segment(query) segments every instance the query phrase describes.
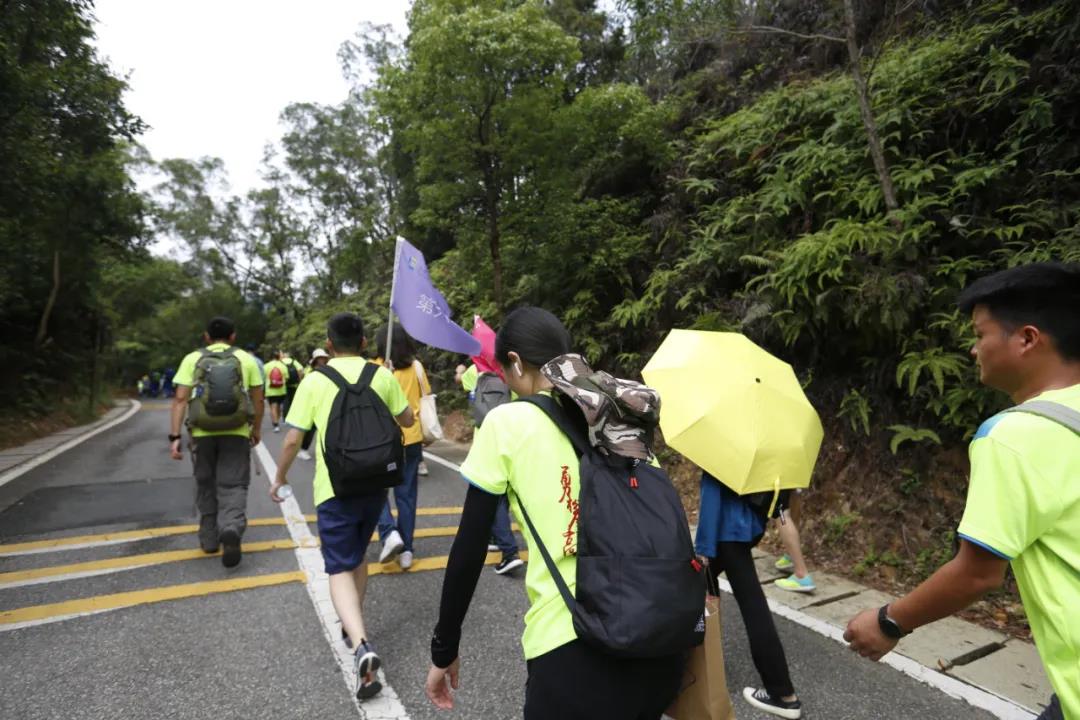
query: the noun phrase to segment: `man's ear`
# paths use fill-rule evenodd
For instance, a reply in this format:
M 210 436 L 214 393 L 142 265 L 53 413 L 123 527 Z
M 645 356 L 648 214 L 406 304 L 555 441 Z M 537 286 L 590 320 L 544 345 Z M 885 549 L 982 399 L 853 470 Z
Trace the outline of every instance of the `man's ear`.
M 1021 340 L 1021 353 L 1026 353 L 1032 350 L 1046 340 L 1036 326 L 1030 325 L 1026 325 L 1016 332 Z
M 366 350 L 368 346 L 368 340 L 365 335 L 365 337 L 362 337 L 360 345 L 360 351 L 362 352 Z
M 211 339 L 209 336 L 208 332 L 203 331 L 205 332 L 202 335 L 203 341 L 205 345 L 207 345 L 211 344 Z
M 228 339 L 228 343 L 231 345 L 234 345 L 236 340 L 236 333 L 234 332 L 232 333 L 231 333 Z
M 325 347 L 328 352 L 333 356 L 335 354 L 334 347 L 332 342 L 328 337 L 325 341 Z

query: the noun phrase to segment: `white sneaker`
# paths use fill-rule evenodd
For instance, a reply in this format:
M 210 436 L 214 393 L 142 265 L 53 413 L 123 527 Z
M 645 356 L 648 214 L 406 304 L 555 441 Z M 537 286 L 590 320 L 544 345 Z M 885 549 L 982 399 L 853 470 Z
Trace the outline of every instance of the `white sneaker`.
M 311 454 L 306 450 L 301 449 L 298 454 L 298 457 L 303 460 L 311 460 L 312 458 Z
M 385 563 L 391 560 L 404 550 L 404 543 L 399 533 L 394 529 L 382 542 L 382 549 L 379 558 L 379 563 Z
M 280 428 L 278 425 L 274 425 L 273 427 L 273 431 L 274 433 L 278 433 L 280 432 Z
M 398 562 L 403 571 L 410 569 L 413 563 L 413 553 L 410 551 L 402 551 L 398 557 Z
M 425 461 L 420 461 L 418 468 L 418 476 L 429 476 L 429 471 Z

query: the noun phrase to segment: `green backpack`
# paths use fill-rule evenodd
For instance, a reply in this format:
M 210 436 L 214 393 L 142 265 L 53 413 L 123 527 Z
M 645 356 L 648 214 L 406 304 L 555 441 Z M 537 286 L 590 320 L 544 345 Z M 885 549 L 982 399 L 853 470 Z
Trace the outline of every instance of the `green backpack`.
M 200 349 L 201 356 L 196 365 L 193 391 L 188 410 L 188 424 L 192 427 L 207 431 L 221 431 L 238 429 L 253 420 L 253 407 L 244 386 L 242 364 L 233 347 L 218 351 L 211 351 L 206 348 Z

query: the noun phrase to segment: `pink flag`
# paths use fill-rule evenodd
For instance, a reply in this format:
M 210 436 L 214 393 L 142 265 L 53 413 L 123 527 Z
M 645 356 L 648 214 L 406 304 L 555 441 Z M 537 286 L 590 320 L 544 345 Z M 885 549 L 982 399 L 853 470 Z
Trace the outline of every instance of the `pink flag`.
M 505 381 L 502 370 L 495 358 L 495 346 L 496 334 L 494 330 L 487 325 L 479 315 L 474 315 L 474 326 L 470 334 L 480 342 L 481 349 L 479 354 L 471 357 L 479 372 L 491 372 L 496 374 Z

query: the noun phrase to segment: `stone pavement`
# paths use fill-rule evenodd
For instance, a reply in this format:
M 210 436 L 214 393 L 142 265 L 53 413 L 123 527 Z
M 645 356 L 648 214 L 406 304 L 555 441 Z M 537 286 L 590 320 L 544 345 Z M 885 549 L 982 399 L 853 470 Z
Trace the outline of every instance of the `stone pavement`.
M 1052 691 L 1036 649 L 1032 643 L 1006 637 L 1002 634 L 951 616 L 919 630 L 902 640 L 895 651 L 925 667 L 976 687 L 1022 707 L 1038 715 L 1046 705 Z M 863 609 L 880 607 L 896 598 L 846 579 L 823 572 L 812 572 L 818 590 L 811 594 L 793 593 L 776 588 L 772 581 L 785 575 L 774 568 L 776 557 L 759 550 L 754 550 L 758 574 L 769 600 L 801 612 L 842 630 L 853 616 Z M 427 451 L 459 465 L 468 453 L 469 445 L 443 440 L 428 447 Z
M 35 440 L 25 445 L 0 451 L 0 476 L 18 468 L 61 446 L 86 436 L 105 425 L 117 419 L 132 408 L 132 400 L 118 400 L 113 408 L 93 423 L 72 427 Z

